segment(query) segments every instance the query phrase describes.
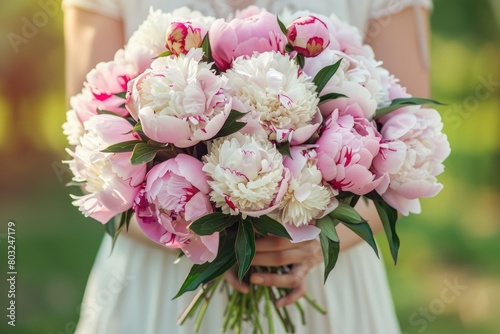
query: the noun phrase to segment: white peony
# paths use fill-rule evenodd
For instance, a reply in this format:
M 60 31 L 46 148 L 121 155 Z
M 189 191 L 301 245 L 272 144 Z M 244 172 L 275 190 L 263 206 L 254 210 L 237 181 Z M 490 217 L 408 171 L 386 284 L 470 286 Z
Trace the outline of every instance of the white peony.
M 101 151 L 111 145 L 124 141 L 136 139 L 133 134 L 126 134 L 132 130 L 132 125 L 125 119 L 110 115 L 96 115 L 84 123 L 86 133 L 80 138 L 80 142 L 73 151 L 67 151 L 74 158 L 67 162 L 74 175 L 73 181 L 84 183 L 84 189 L 87 194 L 82 196 L 71 196 L 76 200 L 72 203 L 78 207 L 84 214 L 104 223 L 117 214 L 126 211 L 131 207 L 144 179 L 147 165 L 131 165 L 130 160 L 131 152 L 119 153 L 106 153 Z
M 151 68 L 133 80 L 129 82 L 130 99 L 127 103 L 127 108 L 133 117 L 140 120 L 144 132 L 149 138 L 162 143 L 171 143 L 178 147 L 187 147 L 195 145 L 201 140 L 208 140 L 215 136 L 222 127 L 230 112 L 231 105 L 222 90 L 226 82 L 226 79 L 213 73 L 209 64 L 201 61 L 202 49 L 193 49 L 186 55 L 181 55 L 175 58 L 163 57 L 157 59 L 151 64 Z
M 323 177 L 321 172 L 316 165 L 315 152 L 304 147 L 292 147 L 291 154 L 291 158 L 285 158 L 284 165 L 290 169 L 292 176 L 286 193 L 279 207 L 280 211 L 280 222 L 294 225 L 298 227 L 309 224 L 315 219 L 319 218 L 332 211 L 338 204 L 335 191 L 328 185 L 323 183 Z
M 287 182 L 289 175 L 288 170 L 284 168 L 282 155 L 277 150 L 268 140 L 264 138 L 238 133 L 231 136 L 214 141 L 209 154 L 204 157 L 205 165 L 203 169 L 211 179 L 209 183 L 212 189 L 211 200 L 227 214 L 242 214 L 256 217 L 267 214 L 278 207 L 287 187 Z
M 84 128 L 77 115 L 74 110 L 69 110 L 66 114 L 66 122 L 62 125 L 63 133 L 67 138 L 68 143 L 73 146 L 80 144 L 80 139 L 85 132 Z
M 260 122 L 272 140 L 280 142 L 288 141 L 294 145 L 302 143 L 308 139 L 318 128 L 322 119 L 319 112 L 318 105 L 319 100 L 311 77 L 302 72 L 289 56 L 274 52 L 266 52 L 250 58 L 240 57 L 235 60 L 232 69 L 226 72 L 228 79 L 227 89 L 228 93 L 240 100 L 247 106 L 249 111 L 259 113 Z

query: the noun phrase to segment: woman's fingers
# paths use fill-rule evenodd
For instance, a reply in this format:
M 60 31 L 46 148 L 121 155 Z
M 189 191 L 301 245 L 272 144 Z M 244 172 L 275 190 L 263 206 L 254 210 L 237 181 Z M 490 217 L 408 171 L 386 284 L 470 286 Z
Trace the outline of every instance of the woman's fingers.
M 265 286 L 274 286 L 282 288 L 295 288 L 299 286 L 304 282 L 309 271 L 313 267 L 313 263 L 303 263 L 298 265 L 294 265 L 291 271 L 287 273 L 276 274 L 274 273 L 255 273 L 251 275 L 250 279 L 252 283 Z
M 291 243 L 291 241 L 285 238 L 275 237 L 268 237 L 262 238 L 256 240 L 256 252 L 262 252 L 279 251 L 297 247 L 298 244 Z
M 287 295 L 277 300 L 275 304 L 278 307 L 282 307 L 290 305 L 294 303 L 306 294 L 306 283 L 304 282 L 295 288 Z
M 256 273 L 251 275 L 250 281 L 254 284 L 265 286 L 273 286 L 283 288 L 294 288 L 300 285 L 302 281 L 301 277 L 294 273 L 283 274 L 263 273 Z
M 242 293 L 246 294 L 249 290 L 249 286 L 245 283 L 242 282 L 240 283 L 234 271 L 233 270 L 229 270 L 225 272 L 224 277 L 229 284 L 236 290 Z
M 260 251 L 256 252 L 251 265 L 258 266 L 274 266 L 272 267 L 294 264 L 300 264 L 304 263 L 311 264 L 311 268 L 315 264 L 319 263 L 322 259 L 322 252 L 318 241 L 313 241 L 309 242 L 297 244 L 295 247 L 279 251 Z
M 289 273 L 283 274 L 261 273 L 256 273 L 251 276 L 250 279 L 252 283 L 265 286 L 274 286 L 276 287 L 292 289 L 290 293 L 276 301 L 276 306 L 280 307 L 289 305 L 294 303 L 304 295 L 306 291 L 306 278 L 309 271 L 312 267 L 307 264 L 303 264 L 301 265 L 296 265 Z

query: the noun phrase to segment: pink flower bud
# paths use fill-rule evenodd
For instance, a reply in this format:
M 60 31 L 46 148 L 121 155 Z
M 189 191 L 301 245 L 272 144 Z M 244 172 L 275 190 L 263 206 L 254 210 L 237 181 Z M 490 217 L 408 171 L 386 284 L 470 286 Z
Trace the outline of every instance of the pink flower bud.
M 287 35 L 288 41 L 292 46 L 295 51 L 307 57 L 314 57 L 321 53 L 330 43 L 330 36 L 328 28 L 324 22 L 315 16 L 309 16 L 305 17 L 299 18 L 292 22 L 287 29 Z
M 174 54 L 174 55 L 187 54 L 189 50 L 193 48 L 197 48 L 201 47 L 204 38 L 207 32 L 207 28 L 200 26 L 194 26 L 192 22 L 188 21 L 183 22 L 172 22 L 167 30 L 166 35 L 166 48 Z

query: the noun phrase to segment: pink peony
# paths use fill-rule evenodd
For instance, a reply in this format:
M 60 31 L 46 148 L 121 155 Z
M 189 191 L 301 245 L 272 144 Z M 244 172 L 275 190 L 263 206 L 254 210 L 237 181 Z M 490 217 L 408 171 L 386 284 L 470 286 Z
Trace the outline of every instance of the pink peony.
M 214 260 L 217 254 L 219 237 L 218 233 L 208 236 L 198 236 L 188 229 L 188 225 L 193 221 L 213 211 L 208 195 L 210 191 L 206 176 L 202 170 L 203 166 L 202 162 L 190 156 L 182 154 L 155 166 L 147 173 L 146 186 L 136 199 L 134 208 L 136 213 L 138 224 L 145 234 L 154 241 L 168 248 L 180 248 L 192 262 L 199 264 Z
M 227 23 L 222 19 L 214 22 L 209 31 L 213 59 L 216 65 L 221 71 L 225 71 L 231 67 L 234 59 L 240 56 L 252 56 L 255 52 L 260 53 L 268 51 L 275 51 L 283 53 L 286 42 L 286 37 L 282 32 L 280 28 L 275 15 L 263 10 L 260 14 L 247 17 L 243 19 L 236 18 Z
M 254 1 L 252 0 L 240 0 L 239 3 L 240 1 L 239 8 L 245 8 L 241 10 L 237 10 L 235 16 L 238 19 L 245 19 L 251 17 L 251 16 L 260 15 L 265 9 L 253 5 L 249 5 Z
M 87 74 L 85 86 L 92 94 L 95 100 L 96 108 L 113 112 L 123 116 L 128 116 L 128 111 L 124 108 L 125 98 L 115 95 L 117 94 L 126 92 L 128 83 L 134 75 L 132 67 L 124 66 L 114 61 L 110 61 L 108 62 L 102 62 L 96 65 L 96 67 Z
M 70 98 L 70 106 L 75 113 L 78 119 L 82 124 L 86 121 L 91 117 L 97 115 L 97 101 L 89 90 L 88 88 L 83 88 L 80 94 L 75 95 Z
M 166 33 L 166 48 L 171 51 L 173 55 L 187 54 L 190 49 L 201 47 L 204 38 L 208 30 L 207 27 L 200 24 L 194 24 L 190 21 L 185 21 L 181 22 L 172 22 L 169 27 Z
M 287 27 L 287 37 L 288 41 L 292 46 L 294 50 L 306 57 L 314 57 L 320 54 L 330 43 L 330 33 L 326 24 L 321 20 L 315 16 L 307 16 L 295 20 Z
M 161 143 L 171 143 L 178 147 L 189 147 L 195 145 L 202 140 L 208 140 L 215 136 L 221 128 L 229 115 L 231 108 L 231 102 L 222 91 L 227 79 L 213 73 L 210 65 L 205 62 L 201 62 L 202 49 L 193 49 L 186 55 L 181 55 L 175 58 L 163 57 L 157 59 L 151 64 L 151 68 L 130 82 L 127 107 L 133 117 L 141 122 L 143 131 L 149 138 Z
M 324 179 L 330 183 L 335 190 L 351 192 L 355 194 L 362 195 L 366 194 L 375 189 L 383 179 L 377 177 L 371 171 L 372 161 L 379 151 L 380 135 L 377 131 L 373 122 L 369 122 L 363 115 L 359 109 L 350 111 L 344 115 L 339 115 L 339 111 L 335 110 L 326 121 L 325 126 L 317 143 L 317 150 L 318 167 L 322 173 Z M 355 104 L 349 108 L 356 109 Z
M 84 123 L 86 133 L 80 138 L 80 144 L 76 146 L 74 152 L 68 151 L 74 159 L 67 162 L 74 175 L 73 181 L 85 183 L 86 196 L 71 196 L 76 200 L 72 203 L 79 207 L 84 214 L 104 223 L 114 216 L 131 208 L 135 197 L 140 189 L 139 185 L 143 182 L 146 170 L 146 164 L 135 166 L 130 163 L 131 152 L 121 153 L 105 153 L 101 151 L 111 145 L 121 142 L 137 139 L 134 134 L 129 133 L 132 129 L 132 125 L 124 119 L 116 116 L 108 115 L 98 115 L 92 117 Z
M 148 17 L 146 19 L 132 35 L 128 41 L 125 47 L 126 58 L 128 62 L 135 65 L 140 74 L 149 68 L 154 58 L 165 51 L 165 34 L 171 23 L 175 21 L 180 22 L 188 21 L 197 27 L 209 27 L 215 19 L 213 17 L 203 16 L 199 11 L 192 11 L 186 7 L 182 7 L 166 14 L 160 10 L 156 10 L 150 9 Z
M 386 182 L 382 182 L 376 189 L 385 201 L 404 215 L 411 213 L 421 213 L 419 198 L 436 196 L 443 186 L 437 182 L 436 176 L 444 171 L 443 161 L 450 154 L 450 148 L 446 135 L 441 132 L 443 126 L 440 115 L 437 110 L 417 107 L 406 108 L 406 113 L 391 113 L 386 116 L 381 132 L 383 138 L 380 153 L 374 160 L 374 166 L 378 174 L 386 177 Z

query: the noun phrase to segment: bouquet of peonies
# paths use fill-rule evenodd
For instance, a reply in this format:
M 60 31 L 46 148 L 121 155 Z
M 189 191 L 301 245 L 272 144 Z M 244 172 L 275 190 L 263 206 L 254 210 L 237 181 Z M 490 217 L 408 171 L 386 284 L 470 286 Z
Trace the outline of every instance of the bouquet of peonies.
M 255 253 L 255 239 L 272 235 L 298 242 L 319 238 L 323 252 L 326 280 L 338 257 L 340 241 L 335 227 L 343 223 L 377 250 L 370 226 L 353 207 L 361 197 L 374 202 L 384 226 L 394 261 L 397 257 L 399 242 L 395 229 L 399 211 L 403 215 L 420 212 L 419 198 L 435 196 L 442 188 L 436 179 L 450 150 L 438 111 L 420 106 L 436 101 L 411 97 L 392 75 L 382 67 L 357 30 L 336 18 L 308 13 L 284 13 L 280 18 L 256 7 L 249 7 L 231 20 L 217 20 L 183 8 L 170 13 L 154 11 L 110 62 L 98 64 L 88 75 L 82 92 L 71 99 L 64 130 L 73 149 L 68 151 L 72 159 L 67 162 L 74 175 L 73 181 L 82 185 L 85 195 L 72 197 L 82 213 L 101 222 L 115 239 L 134 214 L 139 226 L 150 239 L 166 247 L 177 248 L 194 264 L 178 294 L 202 288 L 183 318 L 194 316 L 199 309 L 197 326 L 225 271 L 234 270 L 241 281 L 254 271 L 285 273 L 290 267 L 266 268 L 250 266 Z M 251 321 L 257 332 L 264 333 L 259 314 L 261 307 L 270 319 L 273 301 L 287 294 L 288 290 L 250 285 L 250 292 L 244 295 L 227 287 L 228 301 L 223 330 L 230 328 L 241 330 L 242 320 Z M 293 332 L 293 324 L 285 309 L 274 308 L 286 329 Z M 273 332 L 273 323 L 268 321 L 268 332 Z M 322 311 L 309 297 L 309 304 Z M 121 216 L 118 225 L 111 218 Z

